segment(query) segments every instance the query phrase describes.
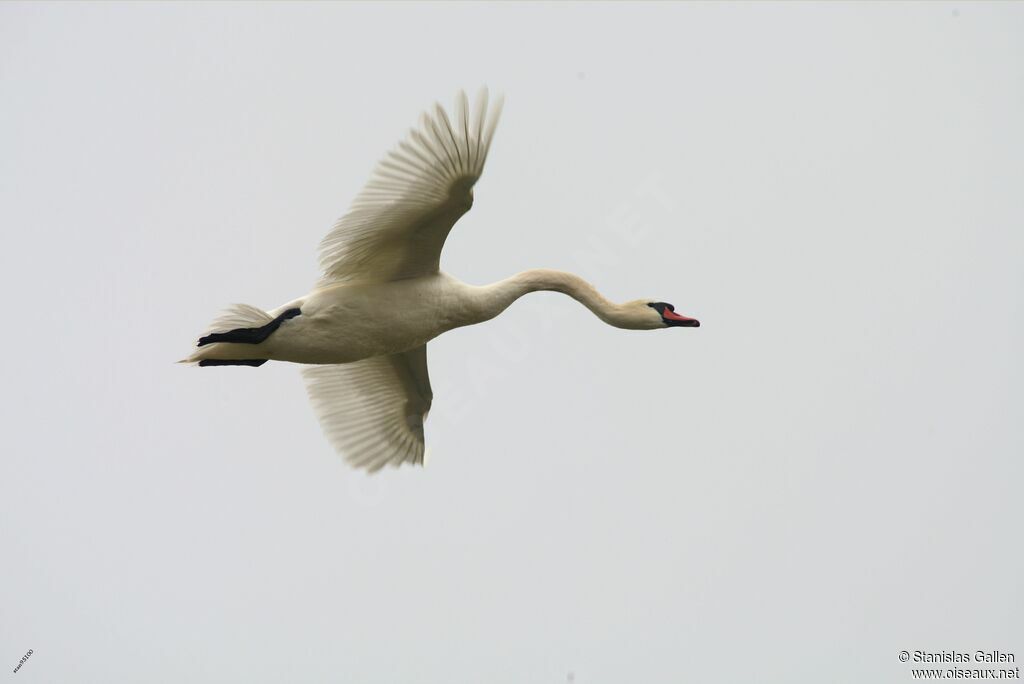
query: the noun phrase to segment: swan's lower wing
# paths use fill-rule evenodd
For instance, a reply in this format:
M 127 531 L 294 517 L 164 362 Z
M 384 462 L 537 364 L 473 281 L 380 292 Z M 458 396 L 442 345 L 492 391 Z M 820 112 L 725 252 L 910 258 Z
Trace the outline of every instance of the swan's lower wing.
M 375 357 L 347 364 L 305 366 L 303 373 L 315 413 L 330 443 L 352 465 L 373 472 L 387 464 L 422 463 L 425 449 L 423 425 L 432 401 L 426 358 L 426 345 L 405 353 Z

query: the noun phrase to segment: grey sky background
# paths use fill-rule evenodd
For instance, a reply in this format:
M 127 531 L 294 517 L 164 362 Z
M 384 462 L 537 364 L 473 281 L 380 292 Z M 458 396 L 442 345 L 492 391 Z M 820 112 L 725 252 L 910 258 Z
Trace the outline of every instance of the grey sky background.
M 898 651 L 1002 649 L 1024 659 L 1021 519 L 1024 293 L 1024 6 L 1017 4 L 644 5 L 16 4 L 0 4 L 0 276 L 4 290 L 3 457 L 0 461 L 0 667 L 17 682 L 567 682 L 892 682 L 912 681 Z M 485 84 L 508 99 L 474 209 L 453 230 L 442 267 L 469 283 L 488 283 L 532 266 L 575 270 L 616 301 L 650 296 L 702 320 L 703 328 L 644 333 L 611 329 L 559 294 L 530 295 L 493 322 L 443 335 L 428 346 L 435 400 L 428 425 L 429 465 L 368 477 L 345 466 L 322 437 L 295 366 L 195 370 L 173 364 L 224 305 L 240 301 L 270 308 L 306 292 L 316 279 L 316 244 L 364 183 L 375 162 L 433 102 Z

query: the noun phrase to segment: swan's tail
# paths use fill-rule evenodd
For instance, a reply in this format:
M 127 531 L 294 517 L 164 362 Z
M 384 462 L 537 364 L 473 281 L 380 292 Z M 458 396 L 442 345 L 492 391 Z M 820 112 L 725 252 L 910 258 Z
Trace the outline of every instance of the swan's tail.
M 206 332 L 196 341 L 196 348 L 192 354 L 177 363 L 197 363 L 201 366 L 239 365 L 254 366 L 262 365 L 267 359 L 253 358 L 258 355 L 251 344 L 241 344 L 225 341 L 216 341 L 218 336 L 235 331 L 261 330 L 276 320 L 261 309 L 245 304 L 234 304 L 227 309 L 208 326 Z

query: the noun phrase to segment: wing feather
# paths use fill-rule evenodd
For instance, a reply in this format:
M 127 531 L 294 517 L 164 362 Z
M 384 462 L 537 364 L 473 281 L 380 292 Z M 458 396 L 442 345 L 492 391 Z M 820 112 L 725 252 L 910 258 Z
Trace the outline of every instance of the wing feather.
M 370 180 L 346 214 L 339 219 L 320 244 L 321 286 L 339 282 L 383 282 L 427 275 L 438 271 L 441 248 L 452 226 L 472 205 L 472 188 L 481 175 L 502 106 L 500 97 L 488 110 L 488 93 L 484 90 L 478 95 L 475 111 L 471 116 L 465 92 L 457 94 L 455 105 L 455 125 L 441 105 L 422 115 L 420 124 L 379 162 Z
M 387 465 L 397 466 L 403 463 L 422 463 L 425 450 L 423 425 L 432 401 L 426 357 L 426 346 L 405 353 L 374 357 L 347 364 L 306 366 L 303 373 L 312 405 L 325 434 L 332 445 L 351 465 L 374 472 Z

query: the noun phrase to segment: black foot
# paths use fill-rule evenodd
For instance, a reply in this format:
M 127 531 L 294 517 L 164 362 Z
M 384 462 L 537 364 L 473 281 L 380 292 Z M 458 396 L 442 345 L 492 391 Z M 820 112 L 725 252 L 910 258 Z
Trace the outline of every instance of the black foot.
M 266 363 L 267 359 L 230 360 L 205 359 L 200 361 L 198 365 L 202 367 L 213 366 L 243 366 L 258 367 Z
M 241 328 L 221 333 L 212 333 L 201 338 L 198 342 L 198 346 L 219 342 L 227 342 L 251 344 L 260 344 L 279 328 L 282 323 L 301 314 L 301 309 L 295 308 L 285 311 L 263 326 L 255 328 Z

